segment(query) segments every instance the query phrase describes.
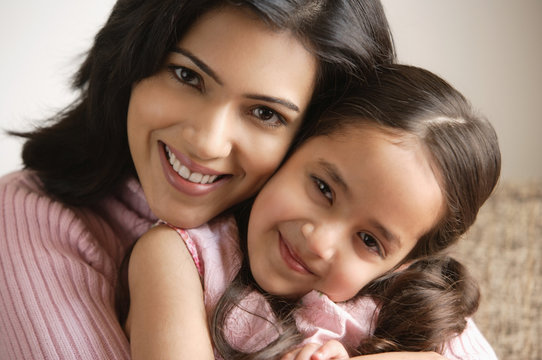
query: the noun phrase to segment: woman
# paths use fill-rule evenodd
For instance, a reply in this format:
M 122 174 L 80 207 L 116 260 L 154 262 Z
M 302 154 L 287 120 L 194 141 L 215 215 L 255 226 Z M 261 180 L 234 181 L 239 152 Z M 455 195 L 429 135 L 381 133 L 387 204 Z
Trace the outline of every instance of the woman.
M 0 358 L 129 358 L 128 343 L 114 314 L 113 299 L 118 267 L 126 249 L 159 217 L 179 227 L 196 227 L 254 194 L 280 162 L 294 138 L 312 124 L 301 120 L 315 118 L 350 77 L 360 77 L 376 64 L 391 62 L 394 56 L 387 22 L 379 1 L 227 1 L 119 0 L 75 77 L 74 85 L 80 96 L 68 109 L 55 117 L 54 122 L 23 136 L 28 139 L 23 148 L 24 170 L 1 178 L 0 273 Z

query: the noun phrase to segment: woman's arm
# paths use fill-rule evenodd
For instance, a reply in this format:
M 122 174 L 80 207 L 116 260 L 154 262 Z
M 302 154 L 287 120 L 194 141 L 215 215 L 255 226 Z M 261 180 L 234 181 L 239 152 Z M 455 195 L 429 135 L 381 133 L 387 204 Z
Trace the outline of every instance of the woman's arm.
M 126 328 L 131 343 L 132 359 L 197 359 L 214 359 L 211 339 L 209 333 L 201 280 L 193 260 L 183 241 L 177 233 L 165 225 L 161 225 L 152 229 L 140 238 L 135 246 L 129 262 L 129 284 L 131 303 Z

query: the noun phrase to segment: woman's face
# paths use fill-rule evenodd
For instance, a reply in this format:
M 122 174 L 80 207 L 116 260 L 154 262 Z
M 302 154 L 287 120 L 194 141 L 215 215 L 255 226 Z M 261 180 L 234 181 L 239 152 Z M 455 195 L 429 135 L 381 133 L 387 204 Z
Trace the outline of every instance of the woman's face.
M 248 251 L 251 270 L 256 281 L 267 292 L 277 295 L 296 298 L 314 290 L 324 293 L 333 301 L 344 301 L 353 297 L 369 282 L 391 270 L 411 251 L 421 236 L 437 223 L 443 211 L 443 198 L 439 185 L 423 150 L 417 142 L 410 140 L 399 144 L 399 138 L 370 127 L 362 129 L 349 129 L 347 135 L 313 138 L 296 151 L 259 193 L 252 208 L 248 231 Z
M 300 126 L 314 88 L 317 65 L 316 59 L 291 33 L 273 31 L 247 10 L 225 7 L 208 13 L 196 22 L 167 57 L 164 67 L 156 74 L 134 85 L 128 110 L 128 136 L 130 149 L 137 173 L 150 206 L 156 216 L 175 225 L 183 227 L 195 227 L 209 220 L 230 207 L 254 194 L 278 166 Z

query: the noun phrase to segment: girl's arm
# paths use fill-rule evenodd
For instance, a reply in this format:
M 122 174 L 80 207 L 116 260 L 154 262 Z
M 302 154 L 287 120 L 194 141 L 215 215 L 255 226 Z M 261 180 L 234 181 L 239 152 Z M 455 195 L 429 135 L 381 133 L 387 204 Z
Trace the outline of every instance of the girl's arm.
M 130 258 L 128 273 L 131 302 L 128 318 L 126 324 L 126 331 L 130 339 L 132 355 L 133 359 L 214 359 L 212 344 L 209 332 L 204 302 L 202 284 L 197 269 L 191 256 L 184 243 L 177 233 L 166 226 L 162 225 L 152 229 L 139 239 Z

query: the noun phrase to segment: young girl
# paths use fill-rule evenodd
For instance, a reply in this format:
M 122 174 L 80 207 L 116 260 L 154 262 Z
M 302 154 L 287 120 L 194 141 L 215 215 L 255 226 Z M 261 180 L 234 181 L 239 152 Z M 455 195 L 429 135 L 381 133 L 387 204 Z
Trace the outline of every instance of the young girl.
M 285 0 L 231 1 L 209 0 L 119 0 L 75 77 L 74 85 L 79 94 L 77 101 L 41 128 L 27 134 L 22 156 L 26 169 L 3 177 L 0 183 L 0 358 L 120 359 L 129 357 L 129 345 L 114 313 L 113 296 L 118 268 L 126 249 L 159 218 L 181 227 L 197 227 L 255 193 L 278 166 L 296 134 L 305 132 L 303 119 L 329 101 L 347 79 L 360 77 L 376 64 L 394 59 L 389 29 L 378 0 Z
M 185 243 L 167 226 L 157 226 L 137 242 L 130 260 L 129 277 L 131 304 L 126 330 L 130 337 L 133 359 L 160 357 L 213 358 L 212 343 L 217 354 L 226 359 L 246 358 L 273 359 L 290 352 L 288 356 L 305 359 L 318 348 L 311 345 L 295 349 L 303 337 L 324 343 L 320 354 L 329 357 L 345 355 L 346 348 L 353 354 L 384 353 L 371 358 L 397 358 L 396 351 L 438 351 L 453 359 L 495 359 L 493 351 L 468 317 L 476 310 L 479 294 L 460 264 L 441 254 L 472 225 L 479 209 L 494 189 L 500 173 L 500 154 L 495 131 L 487 121 L 476 116 L 465 99 L 453 88 L 435 75 L 419 68 L 395 65 L 381 68 L 368 84 L 350 91 L 349 96 L 330 108 L 285 163 L 257 195 L 248 218 L 240 213 L 237 217 L 241 239 L 238 249 L 235 222 L 228 216 L 199 229 L 178 231 Z M 337 332 L 327 326 L 337 320 L 342 324 Z M 339 346 L 329 338 L 341 340 L 346 347 Z M 412 355 L 433 358 L 435 353 Z

